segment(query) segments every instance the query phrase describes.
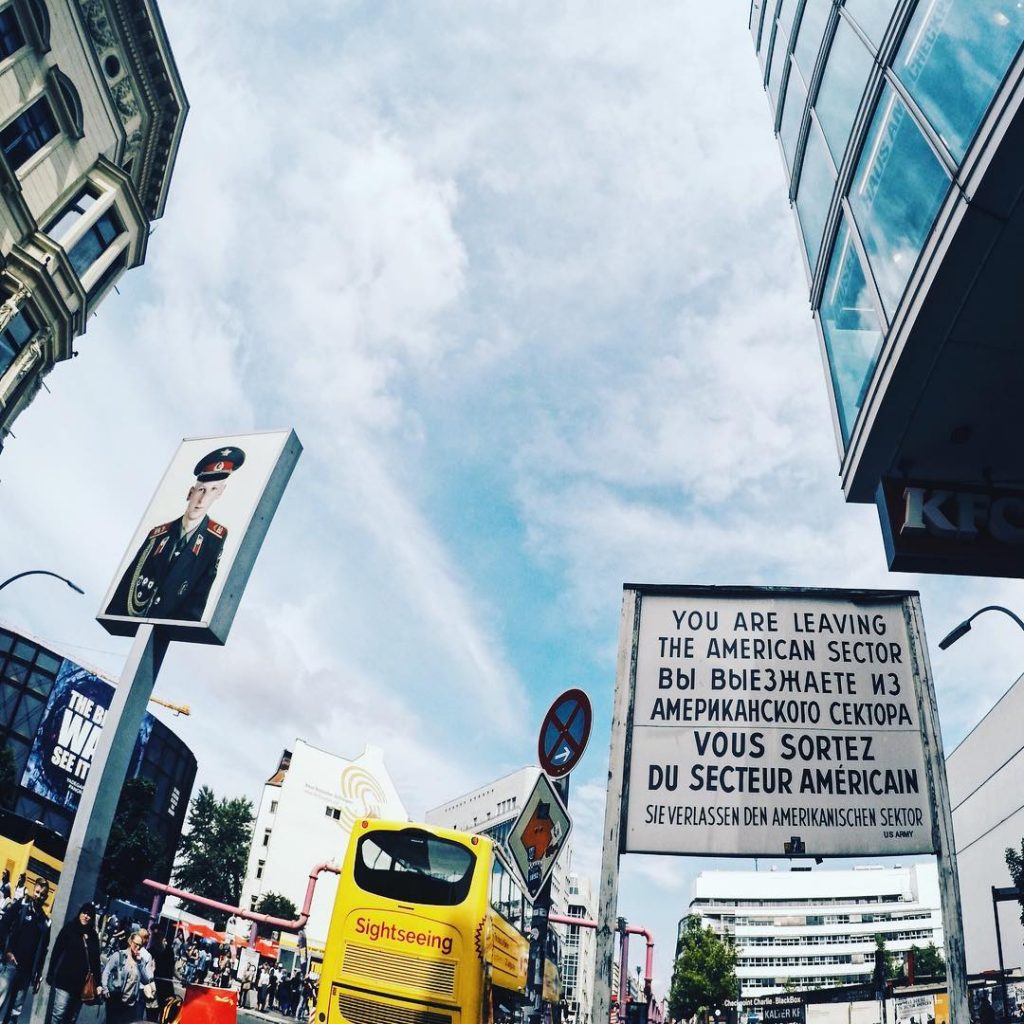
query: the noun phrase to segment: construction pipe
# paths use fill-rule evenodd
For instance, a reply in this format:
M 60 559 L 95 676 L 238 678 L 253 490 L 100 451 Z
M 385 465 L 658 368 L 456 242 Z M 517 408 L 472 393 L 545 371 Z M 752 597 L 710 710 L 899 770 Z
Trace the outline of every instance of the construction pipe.
M 145 879 L 142 884 L 165 895 L 170 895 L 261 924 L 265 924 L 280 930 L 297 932 L 305 926 L 308 920 L 316 883 L 321 873 L 326 872 L 340 874 L 340 868 L 331 862 L 325 862 L 314 867 L 310 873 L 303 905 L 299 916 L 293 920 L 276 917 L 251 911 L 179 889 L 150 879 Z
M 646 939 L 645 988 L 645 995 L 649 1003 L 653 978 L 653 966 L 654 946 L 653 935 L 647 928 L 627 924 L 624 932 L 643 935 Z M 549 914 L 549 921 L 553 923 L 579 926 L 590 929 L 598 929 L 597 921 L 555 914 Z M 620 964 L 620 971 L 624 970 L 624 964 Z

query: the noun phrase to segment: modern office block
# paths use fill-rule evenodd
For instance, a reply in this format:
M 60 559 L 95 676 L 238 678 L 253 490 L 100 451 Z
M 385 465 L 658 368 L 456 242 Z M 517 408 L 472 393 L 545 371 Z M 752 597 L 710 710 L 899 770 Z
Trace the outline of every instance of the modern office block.
M 831 396 L 843 488 L 849 501 L 879 503 L 892 568 L 1018 576 L 1024 574 L 1024 559 L 1002 557 L 1024 546 L 1024 504 L 1017 446 L 1023 422 L 1019 397 L 1024 378 L 1024 348 L 1018 339 L 1024 306 L 1024 176 L 1020 155 L 1024 150 L 1024 5 L 1001 0 L 753 0 L 749 22 L 788 179 Z
M 752 871 L 703 871 L 695 881 L 690 913 L 698 914 L 717 934 L 734 938 L 738 956 L 736 972 L 744 999 L 794 989 L 814 989 L 871 982 L 877 934 L 882 936 L 889 951 L 899 956 L 914 947 L 924 948 L 933 942 L 941 951 L 943 940 L 937 871 L 933 862 L 901 868 L 868 867 L 850 870 Z

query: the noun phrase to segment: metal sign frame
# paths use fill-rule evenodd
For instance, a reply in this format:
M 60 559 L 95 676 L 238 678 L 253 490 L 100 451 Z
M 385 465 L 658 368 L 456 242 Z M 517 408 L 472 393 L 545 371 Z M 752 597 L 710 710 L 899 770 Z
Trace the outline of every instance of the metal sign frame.
M 615 943 L 619 860 L 623 847 L 624 808 L 629 784 L 627 772 L 631 755 L 629 735 L 632 718 L 642 600 L 647 594 L 684 597 L 794 595 L 900 602 L 903 606 L 909 648 L 907 652 L 913 674 L 922 683 L 917 688 L 927 787 L 932 803 L 932 840 L 937 859 L 949 980 L 950 1008 L 953 1019 L 968 1019 L 967 986 L 959 887 L 950 805 L 936 702 L 931 677 L 918 592 L 756 587 L 711 587 L 626 584 L 624 588 L 616 669 L 615 699 L 612 712 L 608 784 L 604 826 L 595 969 L 595 1019 L 605 1020 L 609 1014 Z

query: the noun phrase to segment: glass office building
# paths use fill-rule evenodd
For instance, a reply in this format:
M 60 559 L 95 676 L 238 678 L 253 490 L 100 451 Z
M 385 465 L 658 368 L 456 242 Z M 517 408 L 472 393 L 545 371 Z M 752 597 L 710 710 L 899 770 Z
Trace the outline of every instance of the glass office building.
M 1005 0 L 752 0 L 748 18 L 788 179 L 810 286 L 810 299 L 827 363 L 843 484 L 848 500 L 873 502 L 883 479 L 894 477 L 997 486 L 1018 482 L 1016 443 L 1008 444 L 1008 433 L 1020 437 L 1019 387 L 1024 381 L 1021 333 L 1024 250 L 1024 129 L 1022 125 L 1024 2 Z

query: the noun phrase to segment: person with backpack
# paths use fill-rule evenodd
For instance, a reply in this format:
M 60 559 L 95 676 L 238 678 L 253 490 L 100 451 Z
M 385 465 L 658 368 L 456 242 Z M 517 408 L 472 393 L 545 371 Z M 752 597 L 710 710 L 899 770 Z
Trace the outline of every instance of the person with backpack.
M 141 956 L 145 940 L 141 931 L 135 931 L 130 935 L 127 947 L 112 954 L 107 961 L 102 973 L 102 987 L 107 994 L 106 1017 L 107 1024 L 129 1024 L 144 1019 L 146 1003 L 143 987 L 154 981 L 150 968 Z
M 43 909 L 49 890 L 49 882 L 40 877 L 33 883 L 33 896 L 12 901 L 0 920 L 0 1024 L 6 1024 L 18 995 L 32 985 L 37 992 L 41 981 L 42 969 L 49 941 L 50 922 Z

